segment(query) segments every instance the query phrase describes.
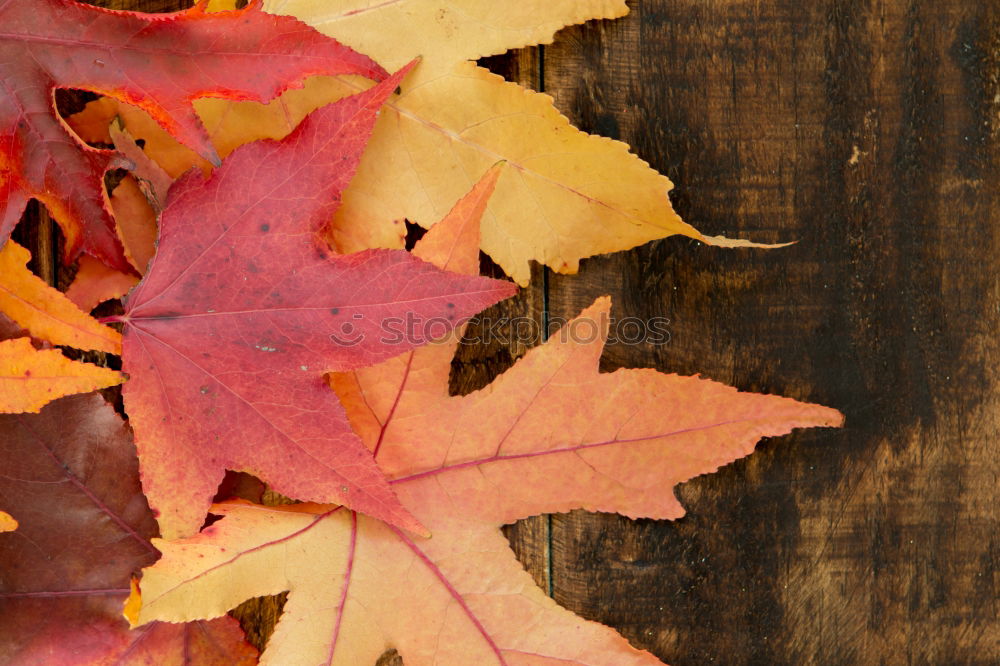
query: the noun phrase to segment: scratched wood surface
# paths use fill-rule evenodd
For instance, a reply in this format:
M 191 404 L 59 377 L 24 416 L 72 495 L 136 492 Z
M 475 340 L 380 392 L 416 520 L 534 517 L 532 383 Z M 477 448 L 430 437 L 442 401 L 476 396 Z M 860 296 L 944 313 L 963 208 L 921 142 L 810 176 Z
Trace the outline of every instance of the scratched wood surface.
M 602 293 L 614 297 L 614 317 L 667 317 L 671 336 L 667 345 L 614 345 L 604 354 L 603 368 L 643 367 L 711 377 L 746 390 L 779 393 L 840 408 L 848 416 L 845 429 L 804 432 L 762 443 L 753 456 L 678 488 L 689 515 L 671 523 L 581 513 L 531 519 L 507 528 L 511 543 L 530 572 L 560 603 L 585 617 L 604 622 L 670 664 L 1000 664 L 1000 510 L 1000 390 L 1000 3 L 996 0 L 630 0 L 631 16 L 562 31 L 553 45 L 488 60 L 493 69 L 554 96 L 560 109 L 583 129 L 629 142 L 637 154 L 675 181 L 671 197 L 681 215 L 707 233 L 798 243 L 788 249 L 724 251 L 674 237 L 625 253 L 585 261 L 578 276 L 558 276 L 536 267 L 533 285 L 491 316 L 571 317 Z M 482 386 L 525 352 L 527 343 L 463 349 L 454 366 L 453 389 L 460 393 Z M 18 237 L 37 250 L 36 271 L 57 282 L 54 241 L 34 207 Z M 254 643 L 263 644 L 282 606 L 279 598 L 244 605 L 238 614 Z M 179 0 L 105 0 L 101 5 L 158 12 L 189 4 Z

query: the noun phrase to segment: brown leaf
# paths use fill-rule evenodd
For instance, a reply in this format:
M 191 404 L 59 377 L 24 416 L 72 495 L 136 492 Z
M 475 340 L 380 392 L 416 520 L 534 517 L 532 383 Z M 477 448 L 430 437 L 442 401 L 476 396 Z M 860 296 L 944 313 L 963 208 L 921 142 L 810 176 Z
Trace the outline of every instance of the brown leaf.
M 144 108 L 165 130 L 212 162 L 219 160 L 191 106 L 193 99 L 207 95 L 267 101 L 310 75 L 351 73 L 379 79 L 385 72 L 370 60 L 292 19 L 263 14 L 258 1 L 239 11 L 208 14 L 201 4 L 187 11 L 161 15 L 109 11 L 75 2 L 39 0 L 0 3 L 0 59 L 4 64 L 0 79 L 6 92 L 0 99 L 0 239 L 3 246 L 30 198 L 40 199 L 63 229 L 70 260 L 83 250 L 122 272 L 129 270 L 105 202 L 102 176 L 117 158 L 112 151 L 89 148 L 67 133 L 53 106 L 53 93 L 59 87 L 88 89 Z
M 232 619 L 187 625 L 152 625 L 149 631 L 130 631 L 121 616 L 122 602 L 128 597 L 130 576 L 159 555 L 148 539 L 155 534 L 156 524 L 140 490 L 135 452 L 127 427 L 99 395 L 93 394 L 57 400 L 35 415 L 0 415 L 0 457 L 5 464 L 0 480 L 0 504 L 19 519 L 18 530 L 0 535 L 0 661 L 7 666 L 73 666 L 105 664 L 212 665 L 255 663 L 254 651 L 244 640 Z

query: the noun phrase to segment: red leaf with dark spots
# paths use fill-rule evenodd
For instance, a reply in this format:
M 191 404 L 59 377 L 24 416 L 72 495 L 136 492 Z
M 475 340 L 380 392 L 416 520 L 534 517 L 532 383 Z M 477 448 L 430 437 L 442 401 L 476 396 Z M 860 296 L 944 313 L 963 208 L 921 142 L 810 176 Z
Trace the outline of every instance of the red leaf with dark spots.
M 513 293 L 513 284 L 443 271 L 402 251 L 378 250 L 336 257 L 319 240 L 318 232 L 333 214 L 361 156 L 380 106 L 401 82 L 404 70 L 368 91 L 315 111 L 285 140 L 253 143 L 236 150 L 207 181 L 194 171 L 175 183 L 161 221 L 159 247 L 146 276 L 126 302 L 123 363 L 130 378 L 124 389 L 125 402 L 136 436 L 145 490 L 167 539 L 192 534 L 201 526 L 215 490 L 227 469 L 254 474 L 280 493 L 297 498 L 339 503 L 411 530 L 423 530 L 398 501 L 361 440 L 351 431 L 343 409 L 323 378 L 326 373 L 374 364 L 440 336 L 462 319 Z

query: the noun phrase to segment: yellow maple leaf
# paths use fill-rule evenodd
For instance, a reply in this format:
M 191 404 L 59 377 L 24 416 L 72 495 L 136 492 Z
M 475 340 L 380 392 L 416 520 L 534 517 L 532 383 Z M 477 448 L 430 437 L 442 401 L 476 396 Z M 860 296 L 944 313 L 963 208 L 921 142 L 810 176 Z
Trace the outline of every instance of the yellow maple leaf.
M 494 0 L 399 0 L 376 2 L 369 0 L 264 0 L 264 8 L 267 12 L 294 16 L 372 58 L 391 71 L 404 65 L 415 57 L 423 58 L 426 74 L 436 75 L 449 71 L 455 63 L 503 53 L 508 50 L 536 44 L 551 43 L 556 32 L 564 27 L 595 19 L 612 19 L 624 16 L 629 12 L 625 0 L 543 0 L 499 3 Z
M 388 103 L 334 225 L 336 244 L 346 252 L 374 246 L 399 246 L 396 221 L 404 217 L 425 226 L 433 225 L 490 164 L 502 159 L 509 163 L 483 222 L 482 249 L 519 283 L 525 286 L 530 278 L 529 260 L 538 261 L 560 272 L 575 273 L 581 258 L 626 249 L 676 233 L 720 246 L 752 246 L 750 242 L 705 236 L 677 216 L 666 194 L 674 185 L 629 151 L 626 144 L 576 130 L 555 108 L 550 97 L 507 82 L 468 61 L 522 47 L 551 42 L 556 30 L 591 19 L 614 19 L 629 12 L 624 0 L 545 0 L 536 2 L 498 3 L 493 0 L 397 0 L 374 3 L 367 0 L 263 0 L 266 11 L 292 15 L 393 69 L 419 55 L 423 60 L 398 98 Z

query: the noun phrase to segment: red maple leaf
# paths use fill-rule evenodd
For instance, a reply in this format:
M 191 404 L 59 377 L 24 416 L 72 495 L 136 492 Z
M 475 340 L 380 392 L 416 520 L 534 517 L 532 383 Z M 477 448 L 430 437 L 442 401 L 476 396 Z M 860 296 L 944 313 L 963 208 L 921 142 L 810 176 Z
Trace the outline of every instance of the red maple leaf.
M 159 557 L 149 540 L 157 529 L 140 489 L 135 453 L 127 427 L 98 394 L 63 398 L 43 408 L 40 414 L 0 415 L 0 456 L 5 462 L 4 474 L 0 476 L 0 506 L 18 520 L 17 530 L 0 535 L 0 663 L 10 666 L 102 664 L 169 664 L 186 655 L 185 665 L 248 665 L 256 662 L 256 651 L 246 643 L 236 622 L 230 618 L 181 625 L 156 623 L 144 631 L 130 631 L 121 613 L 132 573 Z
M 177 182 L 162 218 L 158 250 L 146 276 L 126 301 L 123 368 L 130 376 L 123 394 L 136 436 L 146 493 L 167 539 L 197 532 L 225 469 L 250 472 L 283 494 L 298 498 L 340 503 L 406 528 L 419 529 L 419 524 L 402 508 L 362 441 L 351 431 L 343 409 L 323 379 L 326 372 L 368 366 L 431 340 L 464 318 L 513 293 L 513 284 L 443 271 L 402 251 L 381 250 L 336 257 L 320 242 L 318 232 L 331 217 L 366 145 L 379 107 L 400 83 L 406 69 L 370 90 L 314 112 L 286 140 L 253 143 L 236 150 L 207 181 L 195 170 Z
M 264 14 L 256 1 L 241 11 L 207 14 L 201 4 L 185 12 L 161 15 L 105 10 L 65 0 L 0 1 L 0 180 L 0 247 L 6 241 L 30 198 L 43 202 L 63 229 L 70 259 L 82 250 L 121 270 L 129 271 L 108 208 L 101 178 L 117 154 L 112 151 L 92 149 L 67 132 L 53 105 L 55 88 L 79 88 L 101 93 L 141 107 L 178 139 L 217 164 L 217 156 L 191 105 L 192 99 L 205 96 L 267 101 L 311 75 L 350 73 L 381 79 L 386 73 L 372 61 L 294 19 Z

